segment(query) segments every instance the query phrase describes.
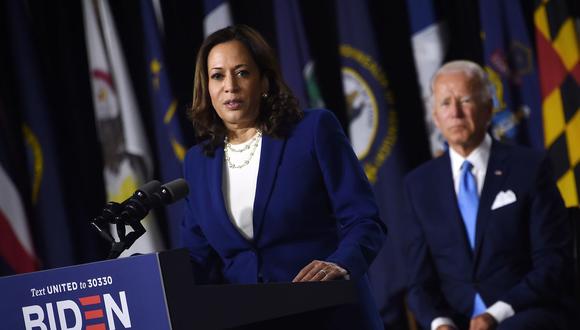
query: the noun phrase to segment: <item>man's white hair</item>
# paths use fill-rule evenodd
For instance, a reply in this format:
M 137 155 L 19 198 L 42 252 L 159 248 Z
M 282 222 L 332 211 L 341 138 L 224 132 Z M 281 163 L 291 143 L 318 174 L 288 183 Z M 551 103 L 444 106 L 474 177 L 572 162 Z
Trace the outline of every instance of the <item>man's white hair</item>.
M 493 102 L 493 98 L 491 90 L 491 85 L 485 72 L 481 66 L 474 62 L 466 60 L 455 60 L 457 61 L 452 61 L 445 64 L 437 70 L 431 80 L 431 106 L 434 106 L 433 94 L 436 80 L 440 75 L 454 73 L 464 73 L 471 80 L 476 83 L 476 86 L 480 86 L 477 96 L 481 104 L 492 106 Z

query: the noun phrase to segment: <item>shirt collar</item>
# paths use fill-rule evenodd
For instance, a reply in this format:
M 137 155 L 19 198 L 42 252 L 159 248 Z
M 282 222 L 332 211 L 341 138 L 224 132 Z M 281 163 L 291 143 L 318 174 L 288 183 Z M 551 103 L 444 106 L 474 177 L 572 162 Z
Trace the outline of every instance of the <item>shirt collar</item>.
M 458 173 L 464 161 L 467 160 L 473 165 L 473 170 L 485 172 L 489 160 L 492 142 L 492 140 L 488 133 L 486 134 L 483 140 L 478 147 L 471 152 L 466 158 L 463 157 L 458 153 L 450 147 L 449 151 L 451 162 L 452 169 L 453 173 Z

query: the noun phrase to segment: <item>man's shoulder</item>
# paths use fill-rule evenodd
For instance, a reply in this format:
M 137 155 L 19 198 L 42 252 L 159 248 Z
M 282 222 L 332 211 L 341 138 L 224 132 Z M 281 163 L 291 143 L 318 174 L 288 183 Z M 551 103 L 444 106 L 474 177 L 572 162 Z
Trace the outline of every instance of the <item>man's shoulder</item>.
M 510 164 L 515 165 L 529 165 L 541 162 L 546 156 L 545 151 L 543 150 L 538 150 L 530 147 L 505 143 L 494 140 L 492 145 L 491 154 L 500 154 L 498 156 L 509 157 Z
M 447 151 L 441 155 L 430 160 L 420 165 L 408 173 L 405 177 L 405 181 L 407 185 L 412 185 L 416 183 L 425 184 L 425 180 L 428 180 L 439 177 L 444 169 L 449 166 L 449 156 Z

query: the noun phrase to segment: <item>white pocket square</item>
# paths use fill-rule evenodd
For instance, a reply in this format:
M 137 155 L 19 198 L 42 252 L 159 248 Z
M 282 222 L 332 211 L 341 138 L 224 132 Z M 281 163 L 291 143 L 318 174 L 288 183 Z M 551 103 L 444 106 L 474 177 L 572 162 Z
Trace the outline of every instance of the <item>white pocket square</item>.
M 515 202 L 517 201 L 515 193 L 511 190 L 507 190 L 505 191 L 500 191 L 497 195 L 493 203 L 492 202 L 491 210 L 495 210 L 496 209 Z

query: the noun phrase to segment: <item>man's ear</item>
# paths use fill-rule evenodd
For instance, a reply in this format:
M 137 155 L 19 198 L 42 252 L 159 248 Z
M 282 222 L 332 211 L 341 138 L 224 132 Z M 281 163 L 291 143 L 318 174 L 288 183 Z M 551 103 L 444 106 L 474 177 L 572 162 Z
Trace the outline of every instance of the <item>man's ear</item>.
M 439 120 L 436 111 L 435 106 L 432 106 L 431 113 L 432 118 L 435 125 L 439 130 L 441 130 Z

